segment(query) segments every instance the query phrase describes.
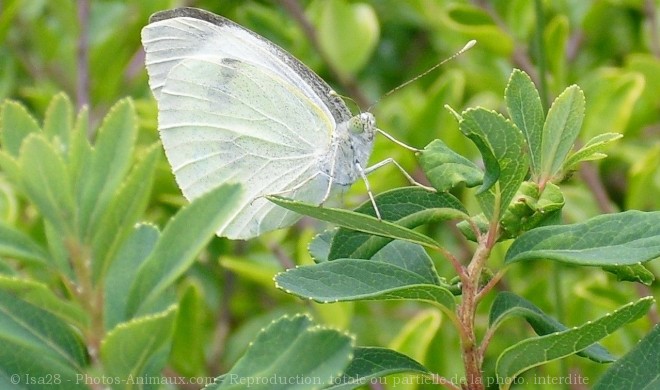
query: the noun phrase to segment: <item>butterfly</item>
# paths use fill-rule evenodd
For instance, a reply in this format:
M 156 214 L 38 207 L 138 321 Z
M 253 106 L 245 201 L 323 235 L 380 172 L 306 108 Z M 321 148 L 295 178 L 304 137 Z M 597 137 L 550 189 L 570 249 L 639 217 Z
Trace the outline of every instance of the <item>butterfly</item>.
M 142 41 L 146 55 L 145 61 L 151 89 L 158 103 L 158 127 L 163 146 L 178 185 L 187 199 L 192 200 L 224 183 L 241 183 L 245 196 L 229 218 L 217 230 L 217 235 L 234 239 L 249 239 L 267 232 L 292 225 L 301 217 L 268 201 L 264 195 L 283 194 L 293 199 L 320 205 L 334 193 L 348 188 L 359 178 L 363 178 L 374 169 L 394 161 L 389 159 L 367 169 L 377 127 L 374 116 L 368 112 L 353 115 L 344 102 L 325 81 L 285 50 L 257 34 L 221 16 L 196 8 L 179 8 L 154 14 L 142 31 Z M 369 194 L 379 217 L 370 189 Z

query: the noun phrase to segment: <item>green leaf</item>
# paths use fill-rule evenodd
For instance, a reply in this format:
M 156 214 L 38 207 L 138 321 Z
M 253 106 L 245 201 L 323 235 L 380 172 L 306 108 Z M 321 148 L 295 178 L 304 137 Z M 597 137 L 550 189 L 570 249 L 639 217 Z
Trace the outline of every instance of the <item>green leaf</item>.
M 331 384 L 346 368 L 352 359 L 354 339 L 346 334 L 314 324 L 309 317 L 302 315 L 291 317 L 285 316 L 273 322 L 258 335 L 245 354 L 228 373 L 216 379 L 216 383 L 209 385 L 204 389 L 242 389 L 249 388 L 257 390 L 264 389 L 319 389 Z M 271 378 L 280 378 L 283 382 L 278 381 L 273 383 Z
M 89 121 L 89 111 L 85 106 L 78 114 L 74 128 L 72 129 L 68 157 L 68 168 L 74 184 L 74 188 L 78 189 L 77 194 L 80 201 L 80 195 L 84 186 L 90 178 L 84 175 L 92 175 L 94 174 L 91 168 L 93 153 L 94 153 L 87 136 Z
M 0 168 L 2 172 L 16 187 L 20 187 L 22 179 L 22 174 L 17 160 L 8 153 L 0 148 Z
M 632 265 L 610 266 L 605 266 L 601 268 L 606 271 L 611 273 L 617 276 L 617 280 L 622 281 L 640 282 L 646 285 L 651 285 L 655 279 L 654 274 L 647 269 L 641 264 L 630 264 Z
M 69 140 L 69 134 L 71 133 L 73 125 L 73 109 L 72 104 L 67 95 L 63 93 L 59 93 L 52 98 L 44 117 L 43 131 L 46 137 L 55 145 L 61 145 L 64 150 L 68 150 Z
M 182 375 L 191 377 L 196 376 L 201 376 L 206 372 L 206 366 L 205 352 L 208 342 L 209 333 L 206 331 L 207 325 L 207 321 L 205 313 L 206 308 L 203 293 L 199 287 L 193 284 L 189 284 L 185 290 L 181 299 L 177 316 L 169 362 L 173 365 L 176 372 Z
M 96 225 L 109 204 L 113 195 L 117 190 L 131 165 L 134 145 L 137 133 L 137 119 L 133 102 L 129 99 L 124 99 L 115 104 L 106 116 L 98 132 L 93 151 L 87 160 L 80 177 L 78 197 L 80 221 L 80 231 L 84 234 L 86 239 L 97 230 Z
M 85 347 L 77 331 L 57 316 L 47 311 L 18 298 L 13 294 L 0 291 L 0 339 L 3 343 L 10 340 L 14 343 L 21 345 L 21 351 L 49 357 L 78 370 L 85 366 L 87 362 L 87 356 Z
M 127 312 L 129 316 L 149 307 L 158 297 L 169 286 L 190 267 L 196 256 L 207 244 L 223 221 L 227 220 L 235 208 L 242 194 L 242 189 L 237 185 L 223 185 L 199 197 L 194 202 L 183 208 L 168 222 L 151 254 L 138 269 L 138 273 L 129 293 L 127 307 Z
M 624 306 L 612 313 L 590 322 L 564 331 L 524 340 L 506 349 L 498 358 L 496 368 L 499 383 L 505 383 L 502 389 L 508 389 L 514 378 L 521 373 L 535 366 L 574 354 L 588 347 L 616 330 L 622 326 L 638 319 L 648 312 L 654 301 L 652 297 L 645 297 L 633 303 Z
M 420 244 L 434 248 L 438 248 L 439 244 L 429 237 L 422 234 L 387 221 L 383 221 L 371 216 L 341 209 L 327 208 L 296 201 L 281 197 L 275 196 L 267 196 L 267 199 L 280 206 L 304 215 L 306 215 L 350 229 L 394 239 L 398 239 Z
M 467 187 L 474 187 L 483 183 L 483 173 L 476 165 L 466 158 L 450 149 L 445 143 L 437 139 L 428 144 L 420 153 L 419 158 L 420 165 L 434 188 L 441 192 L 447 191 L 457 186 L 462 183 Z
M 338 229 L 331 229 L 323 232 L 317 235 L 312 239 L 308 245 L 308 251 L 315 263 L 320 263 L 328 260 L 332 242 L 333 238 L 336 233 Z
M 492 304 L 489 316 L 489 324 L 491 328 L 497 328 L 506 320 L 515 316 L 519 316 L 524 318 L 539 336 L 565 331 L 567 327 L 545 313 L 531 302 L 510 292 L 499 292 Z M 600 363 L 609 362 L 616 360 L 605 348 L 598 344 L 594 344 L 583 350 L 576 353 L 579 355 Z
M 5 222 L 11 224 L 15 224 L 21 211 L 17 192 L 13 185 L 7 179 L 9 175 L 5 175 L 4 172 L 0 174 L 0 223 Z M 0 163 L 0 173 L 2 169 L 2 163 Z M 6 156 L 10 159 L 12 157 Z
M 324 303 L 358 300 L 370 300 L 403 299 L 422 300 L 451 305 L 453 304 L 453 297 L 450 293 L 422 278 L 418 275 L 390 264 L 386 264 L 357 259 L 339 259 L 334 261 L 313 265 L 299 267 L 277 275 L 276 280 L 276 287 L 295 295 Z
M 0 256 L 39 262 L 44 264 L 48 258 L 48 253 L 38 244 L 27 235 L 0 220 Z
M 144 375 L 154 364 L 164 366 L 165 362 L 164 358 L 169 354 L 170 342 L 174 328 L 177 309 L 175 305 L 165 311 L 157 314 L 136 318 L 128 322 L 122 323 L 107 333 L 101 343 L 100 354 L 105 372 L 108 376 L 122 378 L 136 378 Z M 126 383 L 122 388 L 127 389 L 142 389 L 142 385 Z
M 469 114 L 468 120 L 464 117 L 454 113 L 459 121 L 459 130 L 475 144 L 481 155 L 485 169 L 482 184 L 477 190 L 478 195 L 488 191 L 498 180 L 500 176 L 500 166 L 497 157 L 494 153 L 493 148 L 483 130 L 480 123 L 476 123 L 474 119 L 474 111 L 479 110 L 480 116 L 486 116 L 482 113 L 495 114 L 494 112 L 488 111 L 482 108 L 472 108 L 462 113 Z M 486 120 L 490 118 L 486 117 Z
M 660 256 L 660 212 L 642 212 L 633 210 L 620 213 L 601 215 L 582 223 L 567 225 L 541 227 L 525 233 L 515 240 L 507 252 L 504 264 L 510 264 L 515 262 L 546 259 L 574 264 L 594 266 L 612 266 L 637 264 L 652 260 Z
M 384 192 L 376 197 L 376 202 L 382 217 L 386 221 L 392 222 L 409 229 L 433 222 L 439 222 L 451 219 L 468 218 L 467 213 L 458 199 L 448 193 L 434 193 L 418 187 L 406 187 Z M 391 238 L 377 236 L 344 228 L 340 228 L 334 236 L 328 257 L 330 260 L 340 258 L 357 258 L 368 259 L 390 242 Z M 375 216 L 371 202 L 367 201 L 354 211 L 364 214 Z
M 27 195 L 36 206 L 39 212 L 51 223 L 59 228 L 60 234 L 65 234 L 73 232 L 74 214 L 74 203 L 69 175 L 62 157 L 42 135 L 32 134 L 25 139 L 21 148 L 19 162 L 23 176 L 23 187 Z
M 440 284 L 445 280 L 439 277 L 434 265 L 433 261 L 422 246 L 403 241 L 393 241 L 384 247 L 372 256 L 370 261 L 380 262 L 392 264 L 413 272 L 423 277 L 433 284 Z
M 48 285 L 33 280 L 0 275 L 0 290 L 10 294 L 19 299 L 27 302 L 39 308 L 49 312 L 55 315 L 67 323 L 72 324 L 81 329 L 88 325 L 89 320 L 86 314 L 80 306 L 69 301 L 65 301 L 54 293 Z
M 322 50 L 328 57 L 336 69 L 344 76 L 356 73 L 366 65 L 378 42 L 379 34 L 379 25 L 375 10 L 367 3 L 350 3 L 344 0 L 337 0 L 329 2 L 321 2 L 318 11 L 317 29 L 319 42 Z
M 505 91 L 505 99 L 508 111 L 512 121 L 522 132 L 525 138 L 530 156 L 530 163 L 533 176 L 538 177 L 541 165 L 541 155 L 543 128 L 545 117 L 540 97 L 538 92 L 530 77 L 524 72 L 515 68 L 511 75 Z
M 83 106 L 79 111 L 75 119 L 75 122 L 72 129 L 72 138 L 80 136 L 83 139 L 87 140 L 87 135 L 89 131 L 90 122 L 89 113 L 89 106 Z M 74 143 L 72 140 L 72 144 Z
M 657 368 L 660 367 L 660 354 L 658 351 L 658 345 L 660 345 L 660 325 L 656 325 L 637 345 L 624 356 L 615 362 L 600 378 L 598 382 L 594 385 L 593 390 L 650 390 L 660 388 L 660 376 Z
M 145 260 L 152 252 L 160 236 L 158 229 L 154 226 L 146 224 L 139 224 L 133 228 L 132 232 L 124 241 L 111 262 L 104 279 L 104 326 L 106 330 L 113 329 L 117 324 L 131 319 L 126 310 L 127 300 L 127 294 L 135 280 L 138 270 Z
M 476 227 L 481 234 L 487 234 L 490 227 L 489 221 L 486 218 L 485 213 L 481 213 L 471 218 L 472 222 Z M 477 238 L 471 224 L 466 221 L 460 221 L 456 226 L 467 239 L 476 242 Z
M 601 152 L 608 144 L 623 137 L 623 135 L 618 133 L 604 133 L 594 137 L 589 141 L 580 149 L 568 157 L 563 167 L 564 171 L 576 169 L 578 164 L 583 161 L 588 161 L 605 157 Z
M 561 222 L 561 211 L 565 203 L 563 195 L 559 187 L 550 182 L 547 183 L 542 193 L 539 194 L 539 186 L 534 182 L 523 182 L 510 205 L 505 212 L 501 220 L 502 234 L 501 239 L 515 238 L 524 232 L 535 228 L 541 226 L 557 224 Z
M 398 373 L 409 372 L 427 375 L 432 375 L 424 366 L 407 356 L 391 349 L 372 347 L 359 347 L 355 349 L 353 358 L 341 377 L 335 380 L 331 386 L 323 388 L 327 390 L 349 390 L 368 383 L 372 379 Z
M 544 181 L 552 178 L 559 172 L 580 131 L 584 116 L 585 106 L 585 101 L 584 94 L 578 86 L 574 85 L 564 90 L 554 101 L 548 113 L 546 121 L 543 129 L 541 164 L 541 170 L 540 175 Z
M 464 112 L 459 126 L 462 132 L 474 142 L 480 150 L 486 166 L 486 173 L 483 184 L 478 191 L 478 199 L 482 209 L 490 221 L 494 218 L 499 220 L 515 194 L 527 173 L 529 167 L 525 151 L 524 138 L 520 130 L 511 122 L 498 113 L 481 108 L 469 109 Z
M 107 208 L 103 211 L 98 228 L 93 237 L 92 245 L 93 261 L 92 266 L 95 281 L 107 270 L 108 263 L 122 242 L 132 230 L 133 226 L 142 216 L 147 206 L 154 178 L 154 172 L 160 151 L 153 145 L 133 169 L 126 180 L 114 195 Z
M 223 352 L 223 361 L 230 367 L 234 365 L 244 354 L 252 343 L 256 335 L 262 331 L 273 322 L 286 315 L 295 315 L 299 313 L 300 307 L 296 305 L 292 306 L 284 305 L 279 305 L 268 311 L 262 311 L 255 313 L 242 324 L 229 334 Z
M 47 221 L 44 221 L 45 236 L 48 247 L 49 257 L 56 270 L 63 276 L 68 278 L 70 280 L 75 280 L 76 278 L 70 259 L 70 255 L 69 248 L 67 248 L 67 241 L 70 242 L 70 237 L 62 237 L 61 232 L 57 227 Z
M 41 130 L 37 122 L 19 102 L 7 101 L 1 106 L 0 117 L 0 139 L 2 143 L 2 148 L 8 152 L 14 158 L 18 157 L 23 140 L 29 135 L 33 133 L 41 133 Z
M 66 390 L 89 390 L 89 386 L 79 379 L 85 375 L 81 368 L 74 367 L 58 357 L 44 352 L 38 349 L 34 349 L 21 343 L 21 340 L 11 339 L 5 339 L 0 334 L 0 342 L 2 346 L 0 350 L 0 385 L 2 389 L 17 390 L 33 389 Z M 18 380 L 19 382 L 12 382 Z
M 420 246 L 395 240 L 370 260 L 360 259 L 338 259 L 313 265 L 298 267 L 279 274 L 275 277 L 276 286 L 290 294 L 324 303 L 343 301 L 364 300 L 396 300 L 403 299 L 427 301 L 444 307 L 451 311 L 454 307 L 454 297 L 445 287 L 438 276 L 431 260 Z

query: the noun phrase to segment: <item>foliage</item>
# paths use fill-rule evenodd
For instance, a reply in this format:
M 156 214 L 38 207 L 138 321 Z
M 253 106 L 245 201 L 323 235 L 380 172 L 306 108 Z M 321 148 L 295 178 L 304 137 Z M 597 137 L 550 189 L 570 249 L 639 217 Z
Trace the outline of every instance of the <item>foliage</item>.
M 85 129 L 86 111 L 82 111 L 74 123 L 72 104 L 65 95 L 57 95 L 51 102 L 42 126 L 18 103 L 7 101 L 2 106 L 0 165 L 14 185 L 42 218 L 30 222 L 40 233 L 31 237 L 6 222 L 2 222 L 3 234 L 0 240 L 3 255 L 16 259 L 22 266 L 0 276 L 3 287 L 3 314 L 0 335 L 6 348 L 4 353 L 17 353 L 19 357 L 3 359 L 4 380 L 19 387 L 45 384 L 30 382 L 29 377 L 46 380 L 57 388 L 83 388 L 91 383 L 84 380 L 89 365 L 102 363 L 106 374 L 114 378 L 138 378 L 159 373 L 169 354 L 177 315 L 177 299 L 173 289 L 177 278 L 187 269 L 241 195 L 238 186 L 222 186 L 210 192 L 197 202 L 181 209 L 167 224 L 162 233 L 155 226 L 137 222 L 146 209 L 153 181 L 158 149 L 154 146 L 145 148 L 136 162 L 133 152 L 137 127 L 135 110 L 131 99 L 122 100 L 111 109 L 97 132 L 96 142 L 92 145 L 87 141 Z M 34 360 L 41 362 L 37 370 L 32 367 Z
M 507 87 L 507 108 L 517 124 L 510 122 L 497 112 L 480 108 L 467 110 L 457 115 L 459 128 L 480 150 L 485 165 L 474 195 L 483 213 L 475 217 L 486 223 L 480 226 L 469 216 L 452 208 L 449 214 L 467 224 L 477 245 L 467 265 L 460 264 L 452 253 L 431 238 L 403 226 L 345 210 L 320 207 L 274 197 L 269 199 L 282 207 L 342 226 L 360 237 L 365 233 L 396 240 L 376 248 L 375 256 L 330 258 L 323 262 L 286 271 L 276 277 L 277 286 L 288 293 L 322 302 L 371 299 L 396 299 L 426 301 L 438 304 L 455 326 L 460 336 L 467 389 L 483 389 L 487 381 L 482 377 L 484 354 L 501 321 L 522 311 L 538 335 L 519 342 L 504 350 L 497 359 L 494 382 L 507 390 L 519 375 L 533 367 L 577 353 L 601 363 L 615 361 L 608 351 L 595 343 L 627 323 L 637 320 L 648 312 L 654 301 L 651 297 L 642 298 L 596 320 L 570 329 L 518 295 L 506 292 L 499 293 L 491 308 L 491 322 L 482 341 L 477 339 L 475 331 L 475 314 L 480 301 L 513 263 L 534 260 L 552 260 L 576 265 L 607 266 L 614 273 L 620 273 L 618 266 L 641 265 L 660 256 L 660 212 L 629 211 L 598 216 L 581 223 L 559 225 L 560 221 L 528 217 L 544 209 L 519 207 L 518 202 L 530 202 L 527 198 L 514 199 L 530 170 L 530 180 L 537 190 L 531 200 L 537 202 L 550 182 L 560 182 L 569 160 L 568 156 L 584 116 L 582 92 L 577 86 L 569 87 L 555 99 L 545 119 L 537 117 L 540 99 L 529 99 L 537 94 L 531 79 L 515 69 Z M 449 260 L 460 280 L 459 304 L 455 304 L 450 286 L 436 273 L 432 262 L 421 249 L 421 245 L 437 250 Z M 453 173 L 458 176 L 465 172 L 451 160 L 446 171 L 435 166 L 446 163 L 442 157 L 426 157 L 422 166 L 432 183 L 443 183 L 439 191 L 447 191 L 446 184 L 467 183 L 463 180 L 447 182 L 432 176 L 459 167 Z M 493 249 L 502 238 L 514 238 L 495 277 L 483 272 Z M 332 247 L 354 241 L 348 236 L 337 237 L 337 233 L 330 241 L 329 253 L 333 253 Z M 447 149 L 431 147 L 421 152 L 422 156 L 435 153 L 448 156 Z M 415 198 L 405 193 L 416 189 L 400 189 L 397 198 L 409 201 Z M 376 207 L 382 205 L 377 196 Z M 528 108 L 530 100 L 536 104 Z
M 660 8 L 646 1 L 548 2 L 521 0 L 470 2 L 464 0 L 223 2 L 200 0 L 186 3 L 226 16 L 283 46 L 364 109 L 384 95 L 374 108 L 379 127 L 408 144 L 426 148 L 418 155 L 378 138 L 371 161 L 393 157 L 418 180 L 434 186 L 436 194 L 408 185 L 404 177 L 385 168 L 368 177 L 383 219 L 379 222 L 360 182 L 343 197 L 353 210 L 311 206 L 276 197 L 272 201 L 341 227 L 315 234 L 328 226 L 309 218 L 288 231 L 274 232 L 247 243 L 212 238 L 214 229 L 241 195 L 238 187 L 222 187 L 186 207 L 157 144 L 156 109 L 142 64 L 139 33 L 152 12 L 181 5 L 177 1 L 71 0 L 57 1 L 9 0 L 0 2 L 0 99 L 0 145 L 0 359 L 0 387 L 9 389 L 58 388 L 241 388 L 246 380 L 291 377 L 318 378 L 319 384 L 301 383 L 298 388 L 349 389 L 370 381 L 384 388 L 426 389 L 463 383 L 481 387 L 470 373 L 480 366 L 484 388 L 558 388 L 550 379 L 586 380 L 597 389 L 653 388 L 657 372 L 637 369 L 658 360 L 657 312 L 647 295 L 657 295 L 660 186 L 657 91 L 660 87 L 659 32 L 653 23 Z M 472 38 L 479 44 L 467 53 L 391 95 L 384 94 L 452 54 Z

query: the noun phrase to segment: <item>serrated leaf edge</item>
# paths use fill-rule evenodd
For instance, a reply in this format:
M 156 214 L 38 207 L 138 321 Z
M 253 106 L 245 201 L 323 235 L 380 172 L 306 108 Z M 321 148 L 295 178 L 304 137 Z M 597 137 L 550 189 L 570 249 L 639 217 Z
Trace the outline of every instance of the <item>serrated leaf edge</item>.
M 646 296 L 634 302 L 629 303 L 620 307 L 612 312 L 605 315 L 595 320 L 590 320 L 579 326 L 570 327 L 563 331 L 551 333 L 545 335 L 527 339 L 513 345 L 505 349 L 500 355 L 500 357 L 510 350 L 517 347 L 521 343 L 523 343 L 528 340 L 537 339 L 535 340 L 552 337 L 571 332 L 581 327 L 612 316 L 617 313 L 632 306 L 641 304 L 647 301 L 655 301 L 654 296 Z M 541 362 L 528 366 L 524 369 L 513 374 L 510 378 L 515 377 L 531 368 L 544 364 L 550 361 L 554 361 L 574 354 L 580 351 L 575 351 L 548 361 Z M 497 365 L 499 367 L 499 357 Z M 586 347 L 580 350 L 581 351 L 587 348 Z

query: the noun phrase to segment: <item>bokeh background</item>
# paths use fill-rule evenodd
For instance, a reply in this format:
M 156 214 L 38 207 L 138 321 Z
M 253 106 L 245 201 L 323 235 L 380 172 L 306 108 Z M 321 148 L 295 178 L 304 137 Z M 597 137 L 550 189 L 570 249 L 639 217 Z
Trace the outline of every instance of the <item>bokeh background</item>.
M 602 213 L 631 209 L 658 210 L 660 205 L 660 5 L 657 0 L 504 0 L 458 1 L 446 0 L 184 1 L 160 0 L 0 0 L 0 99 L 16 99 L 41 120 L 52 97 L 63 90 L 78 107 L 89 106 L 92 130 L 116 101 L 128 96 L 134 99 L 140 118 L 137 154 L 158 140 L 156 104 L 148 88 L 139 32 L 153 12 L 185 5 L 203 8 L 233 20 L 280 45 L 318 73 L 341 94 L 354 101 L 348 105 L 356 112 L 369 109 L 376 114 L 379 127 L 406 143 L 421 148 L 438 137 L 455 150 L 476 160 L 477 150 L 461 135 L 445 104 L 460 112 L 467 107 L 482 106 L 504 112 L 503 91 L 513 67 L 527 71 L 540 89 L 547 104 L 570 84 L 577 84 L 586 92 L 586 116 L 580 139 L 584 142 L 600 132 L 619 132 L 625 136 L 607 151 L 609 158 L 585 165 L 562 186 L 566 197 L 565 222 L 577 222 Z M 179 283 L 182 289 L 193 284 L 198 292 L 191 313 L 189 353 L 171 358 L 168 369 L 183 375 L 216 375 L 229 369 L 261 327 L 284 313 L 309 312 L 319 321 L 355 333 L 359 345 L 390 346 L 412 356 L 447 378 L 462 371 L 456 334 L 438 313 L 423 305 L 374 302 L 319 305 L 289 296 L 273 287 L 272 276 L 287 267 L 312 262 L 305 248 L 311 238 L 326 226 L 306 218 L 291 229 L 275 232 L 245 243 L 215 238 Z M 569 326 L 580 324 L 646 294 L 660 297 L 657 283 L 649 287 L 617 280 L 601 270 L 539 263 L 513 267 L 498 287 L 526 297 Z M 143 219 L 162 226 L 184 202 L 162 154 L 148 210 Z M 28 232 L 36 219 L 0 170 L 0 218 Z M 655 308 L 646 318 L 605 339 L 603 344 L 619 355 L 630 349 L 659 319 Z M 577 357 L 532 370 L 529 375 L 558 375 L 569 372 L 596 380 L 606 367 Z M 373 163 L 392 156 L 420 180 L 425 180 L 412 153 L 380 137 L 371 158 Z M 428 230 L 459 256 L 468 256 L 470 246 L 450 224 L 432 226 Z M 491 345 L 493 356 L 532 331 L 520 322 L 510 321 Z M 376 172 L 369 180 L 375 193 L 408 184 L 393 166 Z M 384 97 L 386 93 L 453 54 L 472 38 L 479 42 L 473 49 L 406 87 Z M 341 199 L 348 208 L 367 200 L 364 184 L 358 183 Z M 441 274 L 452 277 L 451 268 L 439 258 L 436 265 Z M 502 244 L 491 265 L 497 267 L 506 248 Z M 660 275 L 660 262 L 647 263 L 654 275 Z M 481 320 L 485 324 L 489 300 L 484 301 Z M 465 190 L 457 190 L 456 196 L 467 199 Z

